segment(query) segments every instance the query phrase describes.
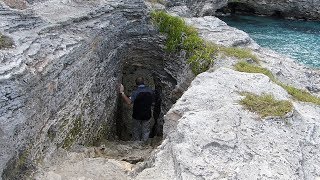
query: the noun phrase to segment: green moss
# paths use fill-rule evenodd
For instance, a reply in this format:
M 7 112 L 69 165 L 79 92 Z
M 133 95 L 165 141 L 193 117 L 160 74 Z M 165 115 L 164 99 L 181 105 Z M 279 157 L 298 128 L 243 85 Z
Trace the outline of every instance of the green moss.
M 292 111 L 293 107 L 292 103 L 290 101 L 280 100 L 282 101 L 276 100 L 275 100 L 273 96 L 269 94 L 263 94 L 260 96 L 250 93 L 242 93 L 242 95 L 246 96 L 242 101 L 241 99 L 240 104 L 245 106 L 250 111 L 258 113 L 261 117 L 274 116 L 278 116 L 282 117 L 286 115 L 288 113 Z
M 53 142 L 54 138 L 56 137 L 56 133 L 53 131 L 49 129 L 47 132 L 47 135 L 51 142 Z
M 3 35 L 0 33 L 0 49 L 7 48 L 11 48 L 14 44 L 12 39 L 8 37 Z
M 107 139 L 108 133 L 110 133 L 110 126 L 109 126 L 105 123 L 103 124 L 99 127 L 95 136 L 95 137 L 92 138 L 91 141 L 90 141 L 85 145 L 88 146 L 99 146 L 100 143 Z
M 285 84 L 277 80 L 271 72 L 265 68 L 260 67 L 255 65 L 250 64 L 246 62 L 239 62 L 235 65 L 235 69 L 238 71 L 252 73 L 260 73 L 264 74 L 270 78 L 271 80 L 283 88 L 295 99 L 299 101 L 305 102 L 309 102 L 314 103 L 318 105 L 320 105 L 320 98 L 319 98 L 304 90 L 293 87 Z
M 63 142 L 61 147 L 65 149 L 70 149 L 70 148 L 73 144 L 75 141 L 77 137 L 81 136 L 83 124 L 81 117 L 77 118 L 74 122 L 74 125 L 72 129 L 69 132 Z

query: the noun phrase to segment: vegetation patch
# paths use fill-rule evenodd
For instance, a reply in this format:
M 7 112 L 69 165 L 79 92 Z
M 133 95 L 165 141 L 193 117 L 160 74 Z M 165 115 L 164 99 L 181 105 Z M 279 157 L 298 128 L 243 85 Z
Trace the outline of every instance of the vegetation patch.
M 299 89 L 292 86 L 287 85 L 280 82 L 277 82 L 277 84 L 284 88 L 287 92 L 297 100 L 299 101 L 306 102 L 310 102 L 315 104 L 320 105 L 320 98 L 315 96 L 314 96 L 310 93 L 305 90 Z
M 235 68 L 236 70 L 241 72 L 256 73 L 261 73 L 269 77 L 272 81 L 276 82 L 276 79 L 270 71 L 266 69 L 249 63 L 245 62 L 238 62 L 235 66 Z
M 172 16 L 168 14 L 163 11 L 155 11 L 151 13 L 152 19 L 159 29 L 159 31 L 167 36 L 166 47 L 167 52 L 178 52 L 184 50 L 187 54 L 188 61 L 194 74 L 196 75 L 205 71 L 208 70 L 213 63 L 218 54 L 221 53 L 227 56 L 233 56 L 240 59 L 247 58 L 253 59 L 254 61 L 258 61 L 258 58 L 252 54 L 252 52 L 248 49 L 239 48 L 231 47 L 225 47 L 219 46 L 213 43 L 206 42 L 199 36 L 197 31 L 194 27 L 186 25 L 183 19 L 179 17 Z
M 299 101 L 305 102 L 309 102 L 314 103 L 318 105 L 320 105 L 320 98 L 319 98 L 304 90 L 296 88 L 292 86 L 287 85 L 277 80 L 271 72 L 265 68 L 260 67 L 246 62 L 238 62 L 235 66 L 235 68 L 236 70 L 241 72 L 256 73 L 261 73 L 267 76 L 274 82 L 283 88 L 295 99 Z
M 8 37 L 3 35 L 0 33 L 0 49 L 9 48 L 11 48 L 14 44 L 12 39 Z
M 261 117 L 273 116 L 277 116 L 284 117 L 285 115 L 293 110 L 293 106 L 291 102 L 290 101 L 280 100 L 280 101 L 275 99 L 272 94 L 262 94 L 261 96 L 251 93 L 242 93 L 240 94 L 246 96 L 242 101 L 241 99 L 240 104 L 245 106 L 250 111 L 258 113 Z
M 61 147 L 68 150 L 72 146 L 75 141 L 77 137 L 81 136 L 81 133 L 83 125 L 82 119 L 80 117 L 75 120 L 73 128 L 70 130 L 63 142 Z
M 250 59 L 254 61 L 255 63 L 259 64 L 259 60 L 257 56 L 251 53 L 253 52 L 250 49 L 234 47 L 220 47 L 219 50 L 224 54 L 227 56 L 231 56 L 240 59 Z

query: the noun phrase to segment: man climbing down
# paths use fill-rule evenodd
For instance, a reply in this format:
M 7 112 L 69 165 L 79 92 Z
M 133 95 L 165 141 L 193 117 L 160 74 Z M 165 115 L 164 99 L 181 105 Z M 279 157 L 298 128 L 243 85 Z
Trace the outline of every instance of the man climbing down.
M 132 94 L 129 99 L 125 94 L 123 85 L 121 84 L 119 89 L 121 96 L 128 105 L 133 104 L 133 112 L 132 116 L 133 120 L 133 133 L 132 131 L 133 140 L 138 141 L 147 141 L 149 137 L 150 132 L 151 116 L 151 108 L 153 101 L 153 97 L 154 95 L 152 89 L 151 89 L 144 84 L 144 80 L 142 77 L 138 77 L 135 82 L 136 82 L 137 88 Z

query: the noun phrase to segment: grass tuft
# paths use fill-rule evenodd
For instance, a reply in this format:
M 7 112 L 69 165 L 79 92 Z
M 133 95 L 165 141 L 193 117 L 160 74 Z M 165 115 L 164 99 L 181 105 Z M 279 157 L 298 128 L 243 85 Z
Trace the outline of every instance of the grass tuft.
M 219 50 L 224 54 L 227 56 L 231 56 L 235 57 L 239 59 L 252 59 L 255 63 L 259 63 L 259 60 L 257 56 L 251 53 L 253 52 L 249 49 L 234 47 L 220 47 Z
M 255 65 L 250 64 L 246 62 L 238 62 L 235 66 L 235 68 L 236 70 L 241 72 L 256 73 L 261 73 L 267 76 L 274 82 L 283 88 L 295 99 L 299 101 L 306 102 L 310 102 L 315 104 L 320 105 L 320 98 L 319 98 L 304 90 L 296 88 L 292 86 L 287 85 L 277 80 L 271 72 L 265 68 L 260 67 Z
M 294 99 L 298 100 L 299 101 L 306 102 L 310 102 L 315 104 L 320 105 L 320 98 L 315 96 L 314 96 L 310 93 L 305 90 L 299 89 L 292 86 L 287 85 L 280 82 L 277 82 L 278 86 L 279 85 L 287 91 L 290 95 L 294 97 Z
M 258 113 L 261 117 L 273 116 L 277 116 L 284 117 L 285 115 L 293 110 L 293 106 L 291 102 L 290 101 L 280 100 L 280 101 L 275 99 L 272 94 L 262 94 L 261 96 L 251 93 L 242 93 L 240 94 L 246 96 L 242 101 L 241 99 L 240 104 L 245 106 L 250 111 Z
M 276 79 L 270 71 L 264 68 L 251 64 L 250 63 L 241 61 L 242 62 L 238 62 L 235 66 L 235 69 L 238 71 L 242 72 L 255 73 L 261 73 L 267 76 L 273 81 L 274 81 L 275 83 Z

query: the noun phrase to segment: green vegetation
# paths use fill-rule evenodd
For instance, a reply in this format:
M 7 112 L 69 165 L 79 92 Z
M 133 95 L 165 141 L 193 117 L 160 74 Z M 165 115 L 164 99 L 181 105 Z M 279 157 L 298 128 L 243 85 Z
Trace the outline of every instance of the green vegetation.
M 12 39 L 8 38 L 10 37 L 5 36 L 0 33 L 0 49 L 6 48 L 10 48 L 12 47 L 14 43 L 13 43 Z
M 196 29 L 190 26 L 187 26 L 185 22 L 181 18 L 169 15 L 163 11 L 155 11 L 150 14 L 154 23 L 159 27 L 159 31 L 167 35 L 166 45 L 166 49 L 170 52 L 177 52 L 181 50 L 185 50 L 188 58 L 188 62 L 191 66 L 192 71 L 196 75 L 207 70 L 214 61 L 214 55 L 218 53 L 215 47 L 209 44 L 204 42 L 204 40 L 200 38 Z
M 283 88 L 295 99 L 299 101 L 305 102 L 309 102 L 314 103 L 318 105 L 320 105 L 320 98 L 317 97 L 304 90 L 296 88 L 292 86 L 287 85 L 277 80 L 272 73 L 268 70 L 264 68 L 250 64 L 246 62 L 239 62 L 235 65 L 235 69 L 238 71 L 252 73 L 260 73 L 264 74 L 270 78 L 271 80 Z
M 276 82 L 276 79 L 270 71 L 264 68 L 251 64 L 247 62 L 238 62 L 235 66 L 235 68 L 236 70 L 241 72 L 256 73 L 261 73 L 269 77 L 272 81 Z
M 70 149 L 70 148 L 76 139 L 77 137 L 81 135 L 81 132 L 83 125 L 82 119 L 80 117 L 75 120 L 73 128 L 71 129 L 64 140 L 62 144 L 62 148 L 66 149 Z
M 280 82 L 277 82 L 277 84 L 284 88 L 291 96 L 293 96 L 296 100 L 304 102 L 310 102 L 315 104 L 320 105 L 320 98 L 317 97 L 304 90 L 296 88 L 292 86 L 286 85 Z
M 250 59 L 254 61 L 255 63 L 259 64 L 259 61 L 258 57 L 254 55 L 250 49 L 239 48 L 235 47 L 220 47 L 219 50 L 224 54 L 227 56 L 232 56 L 239 59 Z
M 250 93 L 242 93 L 242 95 L 246 96 L 242 101 L 241 99 L 240 104 L 244 105 L 245 107 L 251 111 L 256 112 L 261 115 L 261 117 L 273 116 L 277 116 L 284 117 L 287 113 L 292 111 L 293 107 L 292 103 L 290 101 L 280 100 L 282 101 L 276 100 L 275 100 L 273 96 L 269 94 L 263 94 L 260 96 Z
M 187 62 L 189 63 L 194 74 L 196 75 L 209 69 L 214 62 L 214 60 L 219 53 L 221 53 L 227 56 L 233 56 L 241 59 L 248 58 L 252 59 L 257 62 L 258 58 L 252 54 L 250 50 L 246 49 L 231 47 L 225 47 L 219 46 L 215 44 L 206 42 L 201 38 L 200 38 L 196 29 L 192 27 L 187 25 L 181 18 L 169 15 L 163 11 L 155 11 L 151 13 L 152 21 L 158 26 L 160 32 L 167 35 L 166 47 L 167 51 L 172 52 L 177 52 L 182 50 L 186 51 L 188 60 Z

